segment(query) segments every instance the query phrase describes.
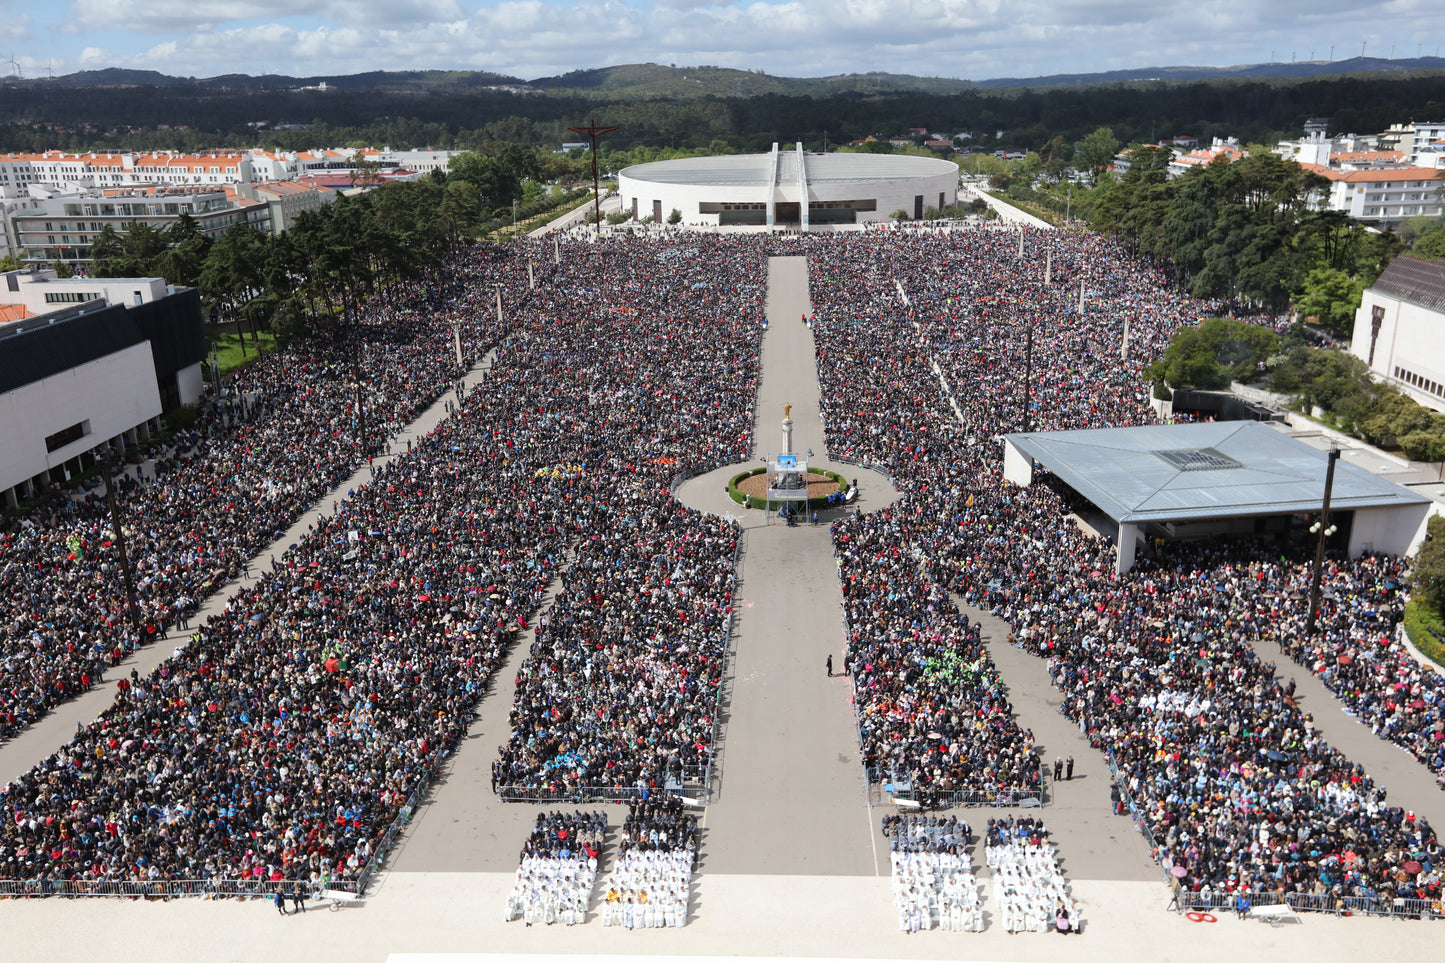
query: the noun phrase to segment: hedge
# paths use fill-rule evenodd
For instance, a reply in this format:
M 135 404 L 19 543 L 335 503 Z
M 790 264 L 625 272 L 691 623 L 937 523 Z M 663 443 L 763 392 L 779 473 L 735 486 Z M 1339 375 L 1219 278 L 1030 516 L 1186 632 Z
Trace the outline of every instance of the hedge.
M 1422 654 L 1437 665 L 1445 669 L 1445 643 L 1440 640 L 1445 634 L 1445 623 L 1441 619 L 1440 614 L 1431 610 L 1421 602 L 1412 599 L 1407 605 L 1404 621 L 1406 632 L 1411 641 Z
M 738 484 L 745 479 L 766 472 L 768 468 L 764 466 L 747 470 L 732 477 L 728 483 L 727 489 L 730 499 L 739 504 L 746 504 L 748 508 L 763 509 L 770 507 L 767 499 L 747 495 L 738 489 Z M 851 487 L 847 479 L 838 473 L 824 469 L 809 467 L 809 473 L 821 474 L 838 483 L 840 492 L 846 493 Z M 827 496 L 808 498 L 805 506 L 809 509 L 819 509 L 827 507 Z M 774 503 L 772 507 L 781 507 L 781 503 Z

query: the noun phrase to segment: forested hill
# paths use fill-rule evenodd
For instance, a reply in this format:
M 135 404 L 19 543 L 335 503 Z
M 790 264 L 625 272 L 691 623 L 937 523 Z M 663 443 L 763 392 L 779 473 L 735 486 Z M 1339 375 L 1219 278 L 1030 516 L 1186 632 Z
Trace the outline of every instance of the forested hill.
M 978 147 L 1037 149 L 1059 135 L 1071 142 L 1106 124 L 1124 142 L 1180 137 L 1234 136 L 1246 144 L 1297 135 L 1310 117 L 1328 117 L 1332 132 L 1376 133 L 1394 123 L 1445 119 L 1445 70 L 1304 78 L 1167 81 L 1138 80 L 1096 85 L 995 89 L 958 81 L 887 74 L 862 74 L 799 80 L 733 70 L 634 65 L 533 80 L 469 72 L 388 72 L 332 78 L 242 77 L 179 80 L 144 71 L 95 71 L 83 85 L 75 77 L 0 83 L 0 151 L 233 147 L 260 146 L 299 150 L 358 141 L 395 147 L 479 148 L 500 142 L 551 148 L 577 138 L 566 129 L 590 119 L 620 128 L 607 139 L 618 150 L 640 146 L 718 151 L 766 149 L 771 143 L 803 141 L 811 150 L 873 135 L 886 138 L 919 127 L 948 136 L 969 131 Z

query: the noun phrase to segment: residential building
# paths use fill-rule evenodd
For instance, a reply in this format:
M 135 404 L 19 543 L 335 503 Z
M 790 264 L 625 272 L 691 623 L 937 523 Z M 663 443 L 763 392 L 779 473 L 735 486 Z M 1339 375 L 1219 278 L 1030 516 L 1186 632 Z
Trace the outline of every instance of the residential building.
M 298 215 L 304 211 L 317 209 L 334 200 L 338 192 L 327 186 L 316 183 L 283 181 L 258 184 L 242 184 L 236 186 L 236 191 L 240 196 L 268 205 L 270 231 L 279 235 L 293 226 Z
M 1318 206 L 1342 212 L 1354 219 L 1379 228 L 1394 228 L 1410 218 L 1420 216 L 1440 216 L 1445 202 L 1441 189 L 1445 184 L 1435 169 L 1415 167 L 1347 170 L 1302 164 L 1307 169 L 1319 174 L 1330 182 L 1329 191 Z
M 1220 139 L 1215 137 L 1210 147 L 1198 149 L 1176 156 L 1169 166 L 1171 176 L 1179 176 L 1196 167 L 1204 167 L 1221 157 L 1231 163 L 1245 157 L 1244 152 L 1239 146 L 1237 138 Z
M 195 155 L 167 153 L 72 154 L 53 151 L 39 154 L 0 154 L 0 188 L 11 187 L 22 189 L 32 186 L 94 188 L 98 189 L 156 185 L 183 187 L 214 187 L 250 181 L 252 177 L 251 159 L 244 152 Z
M 247 224 L 263 231 L 270 232 L 270 206 L 264 202 L 238 196 L 219 189 L 196 191 L 140 188 L 104 191 L 32 191 L 39 203 L 33 208 L 7 215 L 19 249 L 23 251 L 22 264 L 47 264 L 57 260 L 82 269 L 90 261 L 90 245 L 106 225 L 123 235 L 132 223 L 144 223 L 162 230 L 174 224 L 183 213 L 192 215 L 202 232 L 215 240 L 235 224 Z

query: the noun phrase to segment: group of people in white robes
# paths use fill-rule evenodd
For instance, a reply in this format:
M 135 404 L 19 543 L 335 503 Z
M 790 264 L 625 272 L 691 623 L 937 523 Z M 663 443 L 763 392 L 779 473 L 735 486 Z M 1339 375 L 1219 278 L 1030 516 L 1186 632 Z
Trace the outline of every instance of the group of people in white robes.
M 1016 821 L 1011 819 L 991 821 L 986 838 L 986 861 L 991 873 L 993 893 L 1003 925 L 1008 932 L 1047 932 L 1051 925 L 1060 932 L 1068 932 L 1076 928 L 1076 909 L 1046 830 L 1041 821 L 1029 818 Z
M 630 928 L 679 927 L 686 925 L 695 860 L 697 820 L 695 815 L 686 811 L 680 797 L 666 795 L 634 802 L 624 823 L 617 860 L 610 879 L 602 913 L 604 925 Z
M 629 928 L 678 927 L 685 925 L 688 912 L 693 864 L 692 853 L 684 848 L 664 851 L 632 851 L 620 855 L 611 877 L 602 915 L 604 925 L 617 925 Z
M 890 855 L 892 884 L 900 929 L 911 933 L 934 928 L 956 932 L 982 932 L 983 918 L 978 886 L 967 847 L 972 834 L 969 826 L 953 817 L 899 816 L 885 817 L 883 829 L 890 837 Z
M 527 925 L 560 923 L 568 926 L 585 922 L 596 876 L 598 856 L 606 830 L 606 816 L 601 813 L 571 813 L 550 812 L 539 814 L 534 830 L 524 846 L 514 884 L 508 896 L 504 918 L 508 922 L 521 918 Z

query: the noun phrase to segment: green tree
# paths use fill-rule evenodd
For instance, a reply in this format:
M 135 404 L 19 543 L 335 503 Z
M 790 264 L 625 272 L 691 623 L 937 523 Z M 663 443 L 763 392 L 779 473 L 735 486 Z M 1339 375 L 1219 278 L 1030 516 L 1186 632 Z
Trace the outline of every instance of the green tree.
M 1076 168 L 1087 173 L 1091 184 L 1097 183 L 1099 174 L 1112 164 L 1120 145 L 1111 128 L 1104 126 L 1098 128 L 1075 144 L 1073 157 Z
M 683 219 L 682 211 L 674 207 L 670 212 L 666 220 L 669 225 L 675 225 L 680 224 Z
M 51 268 L 55 271 L 58 278 L 69 278 L 74 277 L 74 269 L 68 262 L 57 259 L 52 261 Z
M 168 283 L 194 287 L 199 285 L 201 274 L 213 243 L 200 229 L 198 222 L 188 213 L 182 213 L 177 220 L 164 231 L 164 240 L 167 246 L 158 256 L 155 262 L 157 271 Z
M 1385 448 L 1398 448 L 1401 438 L 1431 430 L 1431 412 L 1395 389 L 1384 391 L 1369 413 L 1359 424 L 1361 436 L 1370 443 Z
M 1436 231 L 1419 238 L 1409 252 L 1413 256 L 1421 259 L 1432 260 L 1445 256 L 1445 231 Z
M 124 256 L 125 250 L 122 237 L 110 223 L 105 223 L 93 240 L 89 252 L 91 263 L 91 275 L 99 277 L 111 277 L 120 276 L 117 267 Z
M 7 254 L 0 258 L 0 272 L 7 271 L 18 270 L 20 266 L 19 262 L 14 255 Z
M 1314 268 L 1307 276 L 1302 290 L 1295 301 L 1296 308 L 1303 317 L 1316 317 L 1318 324 L 1335 337 L 1348 338 L 1353 330 L 1355 312 L 1359 307 L 1365 286 L 1362 281 L 1350 277 L 1343 271 L 1331 268 Z

